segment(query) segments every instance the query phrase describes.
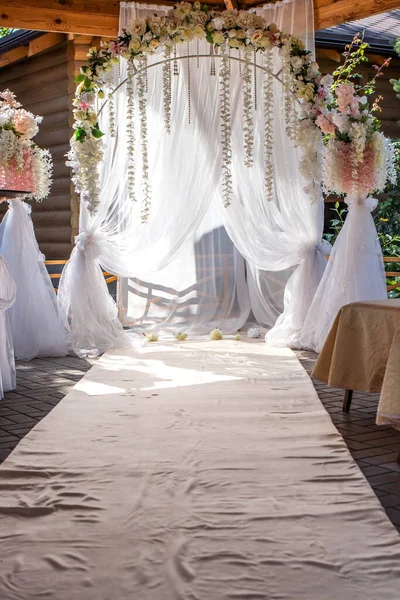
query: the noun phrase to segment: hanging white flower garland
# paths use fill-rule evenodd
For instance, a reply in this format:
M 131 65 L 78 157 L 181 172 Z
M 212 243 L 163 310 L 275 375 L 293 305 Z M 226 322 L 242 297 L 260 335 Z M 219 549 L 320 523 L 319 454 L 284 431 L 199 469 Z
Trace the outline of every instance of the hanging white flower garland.
M 107 74 L 122 56 L 129 61 L 138 60 L 142 66 L 136 76 L 139 108 L 140 132 L 142 155 L 142 179 L 144 199 L 142 209 L 143 222 L 148 218 L 150 207 L 150 192 L 148 162 L 145 77 L 142 68 L 146 56 L 162 49 L 169 58 L 176 45 L 195 39 L 206 39 L 214 48 L 221 47 L 221 129 L 224 182 L 224 204 L 229 207 L 232 192 L 230 166 L 231 159 L 230 136 L 231 127 L 229 83 L 230 76 L 229 49 L 244 50 L 245 61 L 242 67 L 244 86 L 244 141 L 246 164 L 250 167 L 253 163 L 253 122 L 252 79 L 253 53 L 268 53 L 273 47 L 286 48 L 286 72 L 291 70 L 289 59 L 297 57 L 304 67 L 297 77 L 303 81 L 312 57 L 298 38 L 279 31 L 275 25 L 269 24 L 260 16 L 253 12 L 232 10 L 211 10 L 197 2 L 193 4 L 183 2 L 164 16 L 133 20 L 116 41 L 107 42 L 99 49 L 91 49 L 88 62 L 77 78 L 78 87 L 75 102 L 75 133 L 71 141 L 70 164 L 73 170 L 73 182 L 87 204 L 90 212 L 96 212 L 99 200 L 99 166 L 103 152 L 102 133 L 98 127 L 94 101 L 88 103 L 87 92 L 95 92 L 101 97 L 107 84 Z M 171 69 L 168 61 L 163 68 L 164 119 L 167 131 L 170 131 L 171 111 Z M 272 130 L 266 127 L 265 147 L 266 157 L 266 195 L 271 198 L 271 182 Z M 318 94 L 320 76 L 317 72 L 308 82 L 312 83 L 315 99 Z M 128 152 L 132 152 L 132 137 L 128 132 Z M 132 168 L 129 187 L 132 192 L 133 185 Z M 271 89 L 267 88 L 267 101 L 270 102 Z M 311 114 L 306 117 L 313 123 L 315 119 Z M 266 115 L 271 112 L 267 105 Z
M 99 170 L 104 148 L 95 105 L 95 96 L 103 97 L 108 79 L 107 74 L 121 57 L 128 60 L 128 65 L 136 61 L 140 66 L 136 74 L 142 160 L 142 222 L 147 221 L 150 212 L 151 194 L 149 179 L 147 127 L 147 56 L 163 50 L 166 60 L 163 66 L 163 100 L 165 128 L 169 133 L 171 125 L 171 56 L 177 57 L 176 46 L 194 40 L 206 39 L 210 44 L 211 74 L 215 74 L 214 53 L 221 47 L 220 79 L 221 133 L 224 204 L 227 208 L 232 200 L 230 80 L 230 51 L 235 48 L 245 59 L 241 66 L 243 82 L 243 119 L 245 164 L 250 168 L 254 161 L 253 91 L 256 105 L 256 54 L 264 54 L 264 71 L 263 94 L 265 125 L 264 137 L 265 195 L 267 200 L 273 199 L 273 122 L 272 51 L 278 47 L 282 62 L 280 77 L 284 94 L 284 112 L 288 137 L 301 149 L 300 170 L 308 182 L 305 188 L 314 202 L 321 199 L 322 172 L 328 172 L 327 160 L 323 171 L 324 137 L 328 147 L 339 144 L 335 137 L 341 126 L 334 126 L 334 117 L 342 118 L 335 104 L 331 103 L 330 87 L 332 83 L 328 77 L 322 77 L 318 67 L 300 39 L 281 31 L 254 12 L 233 10 L 211 10 L 197 2 L 193 4 L 182 2 L 163 16 L 156 16 L 132 21 L 117 39 L 90 50 L 88 64 L 81 68 L 81 73 L 76 79 L 78 85 L 75 101 L 75 132 L 72 138 L 68 164 L 73 168 L 73 183 L 92 213 L 96 212 L 100 197 Z M 133 92 L 128 69 L 128 185 L 130 196 L 134 199 L 135 194 L 133 105 L 129 98 Z M 354 123 L 351 136 L 342 143 L 353 145 L 356 151 L 355 171 L 367 145 L 364 123 Z M 393 159 L 387 146 L 378 179 L 381 183 L 393 170 Z M 179 73 L 176 57 L 172 64 L 174 75 Z M 331 189 L 333 185 L 325 184 L 326 189 Z M 379 148 L 376 138 L 375 151 Z

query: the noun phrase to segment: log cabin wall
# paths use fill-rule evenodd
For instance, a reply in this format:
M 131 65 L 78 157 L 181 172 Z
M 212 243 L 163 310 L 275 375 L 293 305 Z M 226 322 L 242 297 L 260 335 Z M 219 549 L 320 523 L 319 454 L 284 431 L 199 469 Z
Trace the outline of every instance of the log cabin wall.
M 42 53 L 9 65 L 0 69 L 0 90 L 10 88 L 27 110 L 44 117 L 35 141 L 40 147 L 49 149 L 53 157 L 54 165 L 54 179 L 50 196 L 41 203 L 32 202 L 32 215 L 36 234 L 41 250 L 48 259 L 68 259 L 72 248 L 70 171 L 65 164 L 65 155 L 68 150 L 70 131 L 70 113 L 68 89 L 67 56 L 67 39 L 61 43 L 52 47 Z

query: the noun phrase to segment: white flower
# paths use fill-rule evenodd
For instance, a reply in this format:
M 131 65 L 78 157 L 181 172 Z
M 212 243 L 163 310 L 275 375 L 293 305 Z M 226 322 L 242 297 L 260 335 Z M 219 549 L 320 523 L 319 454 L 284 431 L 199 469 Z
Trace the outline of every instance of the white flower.
M 307 72 L 307 76 L 311 79 L 317 77 L 317 76 L 319 73 L 319 66 L 316 62 L 312 62 L 309 66 Z
M 158 337 L 157 333 L 153 332 L 146 334 L 147 341 L 150 342 L 156 342 L 158 341 Z
M 175 334 L 175 339 L 178 341 L 184 341 L 188 338 L 188 334 L 179 332 Z
M 131 34 L 136 35 L 143 35 L 146 31 L 146 21 L 143 19 L 138 19 L 130 22 L 127 29 Z
M 337 127 L 341 133 L 348 133 L 350 129 L 351 125 L 351 123 L 347 115 L 346 115 L 342 113 L 334 113 L 332 117 L 332 121 Z
M 220 31 L 224 28 L 224 19 L 221 17 L 217 17 L 212 20 L 215 30 Z
M 210 333 L 210 339 L 215 341 L 217 340 L 221 340 L 223 336 L 221 330 L 217 328 L 214 328 Z
M 129 49 L 135 53 L 137 53 L 141 50 L 142 46 L 141 42 L 139 38 L 135 37 L 136 38 L 132 38 L 129 44 Z
M 260 337 L 260 329 L 256 327 L 252 328 L 250 328 L 247 333 L 248 337 L 252 339 L 255 339 Z
M 291 58 L 291 62 L 290 60 L 293 69 L 296 73 L 300 71 L 302 69 L 303 63 L 302 58 L 299 56 L 295 56 Z
M 323 76 L 320 81 L 320 85 L 324 86 L 325 87 L 330 87 L 334 83 L 334 79 L 332 75 L 328 74 L 328 75 Z
M 8 115 L 6 111 L 1 111 L 0 114 L 0 127 L 1 127 L 7 123 L 10 119 L 9 113 Z
M 224 41 L 224 34 L 218 31 L 212 34 L 212 39 L 214 44 L 218 44 L 219 45 L 223 43 Z

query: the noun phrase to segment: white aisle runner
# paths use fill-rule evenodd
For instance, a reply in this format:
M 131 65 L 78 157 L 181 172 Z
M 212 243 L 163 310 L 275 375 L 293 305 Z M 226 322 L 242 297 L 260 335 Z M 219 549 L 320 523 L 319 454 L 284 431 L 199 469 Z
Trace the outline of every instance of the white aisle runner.
M 151 346 L 128 353 L 111 352 L 102 358 L 66 398 L 23 440 L 0 469 L 0 599 L 12 600 L 398 600 L 400 596 L 400 539 L 319 401 L 310 381 L 290 350 L 269 348 L 263 342 L 189 342 Z

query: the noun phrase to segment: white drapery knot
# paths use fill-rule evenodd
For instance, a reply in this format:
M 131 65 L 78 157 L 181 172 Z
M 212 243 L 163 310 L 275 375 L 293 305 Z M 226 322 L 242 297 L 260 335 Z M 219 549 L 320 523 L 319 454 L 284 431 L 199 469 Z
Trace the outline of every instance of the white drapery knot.
M 83 230 L 79 235 L 75 237 L 75 242 L 77 250 L 81 251 L 85 253 L 90 253 L 92 259 L 97 258 L 100 254 L 100 246 L 101 234 L 97 233 L 90 233 Z
M 345 197 L 345 201 L 349 208 L 349 210 L 355 207 L 359 207 L 364 208 L 371 212 L 375 209 L 378 203 L 377 199 L 369 196 L 365 198 L 365 195 L 349 195 Z
M 312 258 L 315 253 L 319 252 L 325 255 L 329 255 L 331 251 L 331 244 L 327 240 L 323 239 L 317 244 L 305 243 L 300 246 L 298 253 L 301 260 L 304 260 L 308 258 Z

